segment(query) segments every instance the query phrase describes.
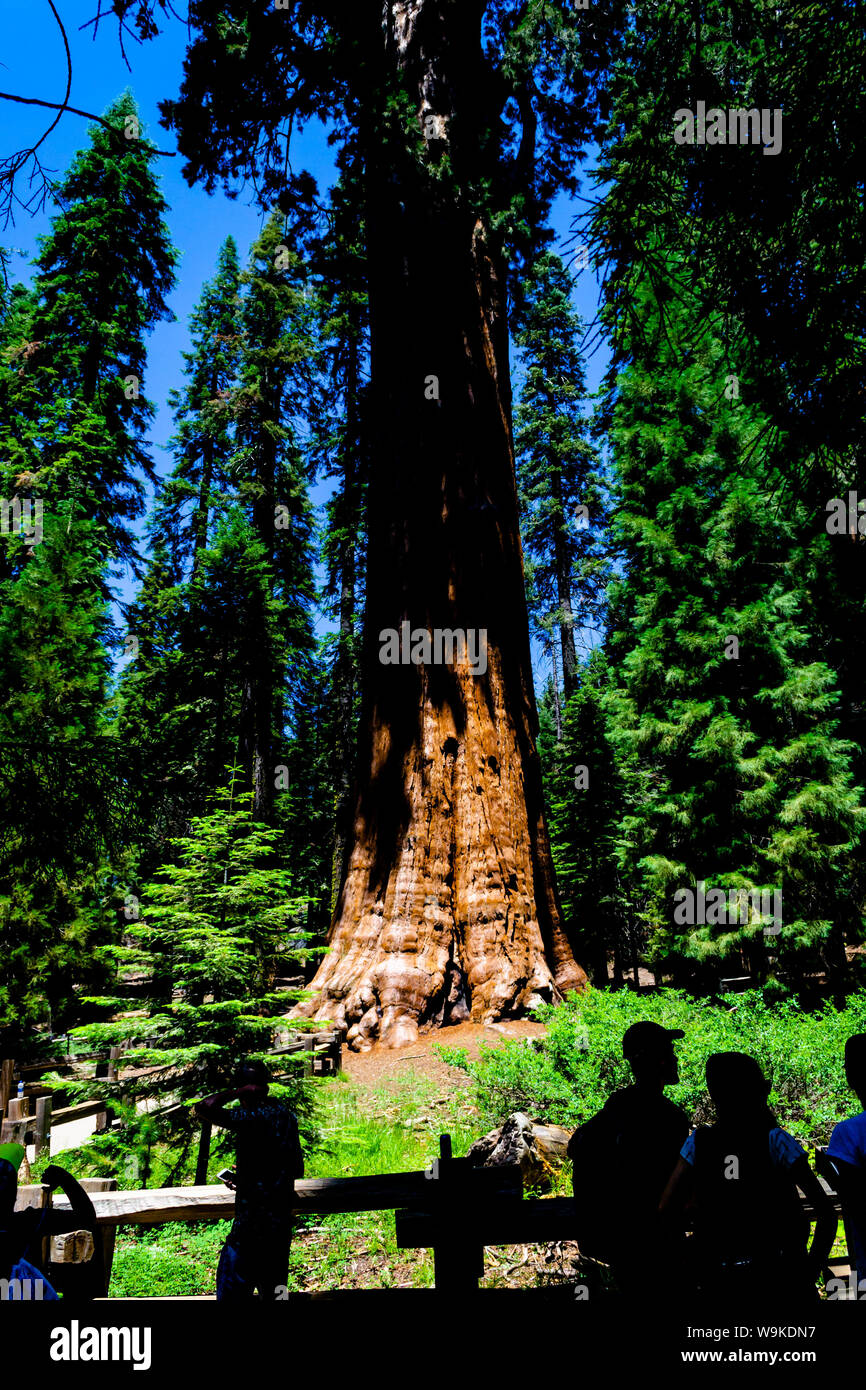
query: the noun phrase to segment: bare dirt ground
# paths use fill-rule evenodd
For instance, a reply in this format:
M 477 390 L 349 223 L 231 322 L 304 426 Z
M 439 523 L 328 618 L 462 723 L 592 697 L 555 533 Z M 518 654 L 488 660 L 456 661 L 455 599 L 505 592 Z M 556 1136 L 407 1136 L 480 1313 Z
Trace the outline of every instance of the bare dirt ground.
M 445 1092 L 470 1085 L 470 1078 L 463 1072 L 446 1064 L 436 1049 L 441 1046 L 465 1049 L 471 1061 L 477 1059 L 481 1043 L 495 1047 L 502 1042 L 529 1037 L 543 1036 L 546 1030 L 544 1025 L 528 1020 L 508 1020 L 507 1022 L 486 1024 L 464 1023 L 422 1034 L 415 1043 L 400 1049 L 387 1048 L 377 1044 L 368 1052 L 358 1053 L 343 1046 L 341 1066 L 351 1082 L 360 1087 L 386 1088 L 392 1084 L 400 1087 L 404 1073 L 408 1071 L 432 1081 Z
M 377 1045 L 361 1054 L 343 1047 L 341 1065 L 353 1092 L 363 1097 L 361 1103 L 383 1119 L 400 1122 L 435 1135 L 449 1124 L 441 1105 L 454 1117 L 462 1111 L 467 1120 L 473 1109 L 470 1096 L 471 1078 L 464 1072 L 443 1062 L 438 1047 L 464 1048 L 471 1060 L 477 1059 L 482 1043 L 493 1048 L 514 1040 L 544 1036 L 546 1026 L 529 1020 L 511 1020 L 493 1024 L 466 1023 L 425 1033 L 413 1044 L 398 1050 Z M 381 1220 L 378 1216 L 356 1230 L 342 1233 L 345 1246 L 338 1277 L 339 1286 L 350 1288 L 380 1287 L 383 1283 L 408 1288 L 433 1280 L 429 1251 L 398 1251 L 386 1256 L 377 1242 Z M 483 1287 L 528 1287 L 551 1283 L 571 1283 L 583 1276 L 576 1245 L 566 1242 L 486 1248 Z M 330 1287 L 327 1275 L 322 1279 L 321 1255 L 334 1241 L 333 1231 L 315 1227 L 296 1236 L 305 1288 Z M 402 1119 L 407 1092 L 414 1102 L 409 1119 Z M 424 1088 L 420 1095 L 415 1086 L 420 1080 Z

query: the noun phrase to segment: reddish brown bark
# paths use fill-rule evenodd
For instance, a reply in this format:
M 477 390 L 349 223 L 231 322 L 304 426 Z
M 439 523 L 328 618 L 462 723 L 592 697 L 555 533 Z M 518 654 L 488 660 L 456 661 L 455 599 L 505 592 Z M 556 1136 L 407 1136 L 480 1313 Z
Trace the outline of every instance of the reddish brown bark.
M 513 458 L 508 343 L 502 272 L 482 219 L 462 205 L 435 172 L 453 122 L 461 122 L 464 148 L 473 145 L 472 119 L 483 74 L 472 69 L 472 55 L 480 52 L 477 33 L 461 33 L 475 7 L 417 3 L 389 6 L 393 24 L 385 54 L 417 94 L 418 128 L 433 130 L 425 160 L 406 149 L 402 160 L 379 131 L 369 133 L 367 203 L 375 456 L 369 496 L 369 541 L 363 665 L 366 686 L 358 767 L 362 770 L 346 873 L 326 955 L 311 985 L 315 997 L 297 1012 L 346 1026 L 350 1046 L 363 1049 L 379 1038 L 393 1047 L 411 1042 L 422 1027 L 508 1016 L 586 983 L 562 925 L 544 819 Z M 406 621 L 415 629 L 484 629 L 487 634 L 487 671 L 473 675 L 466 659 L 451 666 L 382 665 L 379 634 Z M 440 400 L 425 399 L 425 381 L 438 377 Z M 449 12 L 451 46 L 441 43 L 443 9 Z M 446 119 L 425 124 L 429 112 Z

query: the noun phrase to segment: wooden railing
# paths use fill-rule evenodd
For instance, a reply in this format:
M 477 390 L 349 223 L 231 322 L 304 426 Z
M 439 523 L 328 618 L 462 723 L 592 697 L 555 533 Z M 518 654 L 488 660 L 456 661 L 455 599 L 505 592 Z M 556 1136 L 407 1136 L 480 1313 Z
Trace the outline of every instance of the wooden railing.
M 79 1072 L 83 1063 L 96 1065 L 96 1080 L 102 1074 L 108 1083 L 123 1081 L 118 1065 L 125 1049 L 113 1045 L 107 1052 L 21 1064 L 10 1058 L 0 1060 L 0 1143 L 12 1142 L 34 1146 L 36 1158 L 50 1146 L 52 1129 L 92 1117 L 96 1119 L 95 1132 L 100 1133 L 108 1127 L 110 1099 L 93 1099 L 74 1105 L 53 1108 L 52 1090 L 41 1084 L 40 1078 L 48 1072 Z M 276 1063 L 294 1054 L 302 1054 L 302 1072 L 305 1077 L 327 1077 L 339 1072 L 341 1056 L 341 1036 L 337 1031 L 299 1033 L 267 1055 Z M 202 1183 L 206 1175 L 210 1143 L 210 1126 L 204 1126 L 195 1176 Z M 164 1116 L 185 1113 L 187 1106 L 173 1103 L 160 1112 Z M 15 1093 L 19 1081 L 24 1083 L 20 1099 Z
M 394 1209 L 397 1243 L 399 1249 L 428 1248 L 433 1251 L 435 1289 L 462 1293 L 476 1288 L 484 1272 L 484 1247 L 577 1240 L 577 1214 L 572 1197 L 524 1199 L 520 1167 L 474 1168 L 467 1158 L 452 1158 L 449 1136 L 441 1135 L 440 1154 L 428 1170 L 377 1176 L 297 1180 L 295 1186 L 295 1212 L 326 1214 Z M 98 1225 L 113 1230 L 122 1225 L 152 1225 L 173 1221 L 231 1220 L 234 1213 L 234 1193 L 223 1186 L 199 1185 L 148 1190 L 90 1192 Z M 839 1199 L 824 1183 L 838 1214 Z M 811 1206 L 804 1202 L 804 1213 L 814 1220 Z M 64 1198 L 56 1206 L 69 1207 Z

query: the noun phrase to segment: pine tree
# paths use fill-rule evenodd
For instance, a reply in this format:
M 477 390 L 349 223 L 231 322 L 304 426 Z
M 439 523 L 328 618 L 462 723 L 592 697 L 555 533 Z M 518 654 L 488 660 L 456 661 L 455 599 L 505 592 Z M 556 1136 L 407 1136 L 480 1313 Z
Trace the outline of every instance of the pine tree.
M 595 239 L 611 271 L 609 290 L 624 311 L 638 283 L 659 273 L 657 231 L 666 227 L 683 260 L 680 291 L 698 317 L 726 323 L 742 363 L 747 352 L 753 388 L 771 424 L 787 435 L 786 486 L 814 507 L 814 488 L 824 492 L 828 466 L 844 469 L 852 457 L 862 456 L 864 437 L 861 387 L 866 356 L 864 231 L 866 227 L 862 190 L 866 96 L 859 78 L 862 14 L 849 0 L 828 0 L 820 5 L 779 6 L 774 0 L 705 0 L 687 7 L 675 0 L 650 0 L 635 8 L 618 65 L 616 110 L 608 128 L 599 174 L 606 193 L 593 212 Z M 699 99 L 710 109 L 774 110 L 775 154 L 764 155 L 764 140 L 728 148 L 673 143 L 674 112 L 695 109 Z
M 230 393 L 236 387 L 242 342 L 240 280 L 240 266 L 235 241 L 229 236 L 220 249 L 214 279 L 205 284 L 190 321 L 191 351 L 184 353 L 186 383 L 183 389 L 170 395 L 177 431 L 171 443 L 176 459 L 175 469 L 162 486 L 155 514 L 154 533 L 169 536 L 175 570 L 186 577 L 195 572 L 211 533 L 215 511 L 230 489 L 228 472 L 235 445 Z
M 121 726 L 125 738 L 149 750 L 148 807 L 152 835 L 144 863 L 166 854 L 166 840 L 202 810 L 228 762 L 239 761 L 256 787 L 256 815 L 275 824 L 274 795 L 290 790 L 290 724 L 306 697 L 311 674 L 312 522 L 299 430 L 312 388 L 310 309 L 298 285 L 298 259 L 284 245 L 278 219 L 272 219 L 252 249 L 250 268 L 240 276 L 232 242 L 222 248 L 215 278 L 204 290 L 192 320 L 193 352 L 187 355 L 187 386 L 175 399 L 177 465 L 159 494 L 150 528 L 152 553 L 145 581 L 128 618 L 139 648 L 121 683 Z
M 610 738 L 607 699 L 613 678 L 605 652 L 599 648 L 579 668 L 576 688 L 565 704 L 559 740 L 540 741 L 553 856 L 566 920 L 580 921 L 586 945 L 585 959 L 592 968 L 593 983 L 605 983 L 608 977 L 607 952 L 614 952 L 614 976 L 621 978 L 623 967 L 631 964 L 632 952 L 626 897 L 617 861 L 616 850 L 624 793 L 618 764 Z
M 95 943 L 113 930 L 125 851 L 121 831 L 135 812 L 129 760 L 109 736 L 107 647 L 113 638 L 107 606 L 111 560 L 128 560 L 135 550 L 129 524 L 140 512 L 141 474 L 151 470 L 142 435 L 152 411 L 140 390 L 145 368 L 145 334 L 166 311 L 165 296 L 173 282 L 174 257 L 162 219 L 165 207 L 152 172 L 153 149 L 142 139 L 125 139 L 139 118 L 128 94 L 112 106 L 91 139 L 57 189 L 59 209 L 43 242 L 32 290 L 13 292 L 4 320 L 0 397 L 1 494 L 31 503 L 40 533 L 2 539 L 0 649 L 5 679 L 0 705 L 0 757 L 3 763 L 4 825 L 8 827 L 1 884 L 3 945 L 9 959 L 30 961 L 2 1002 L 22 1029 L 48 1005 L 56 1027 L 71 1002 L 73 980 L 89 976 Z
M 145 336 L 160 319 L 172 317 L 165 300 L 174 283 L 175 256 L 163 218 L 166 206 L 153 171 L 154 148 L 140 136 L 139 115 L 129 92 L 108 108 L 105 119 L 113 128 L 93 127 L 89 146 L 79 154 L 55 193 L 60 207 L 36 263 L 35 304 L 24 352 L 27 363 L 16 394 L 38 462 L 37 482 L 47 512 L 60 502 L 74 504 L 74 516 L 90 516 L 97 522 L 107 556 L 129 562 L 137 550 L 129 525 L 143 512 L 144 480 L 154 476 L 143 435 L 154 412 L 143 393 L 146 359 Z M 139 130 L 139 138 L 125 138 L 125 132 Z
M 97 1047 L 123 1045 L 125 1065 L 141 1069 L 136 1076 L 124 1078 L 124 1147 L 139 1136 L 140 1127 L 129 1111 L 130 1102 L 152 1097 L 190 1102 L 225 1085 L 241 1055 L 271 1052 L 275 1027 L 297 993 L 275 992 L 274 979 L 305 961 L 312 949 L 304 923 L 306 899 L 297 891 L 289 871 L 277 864 L 279 832 L 256 821 L 252 811 L 253 791 L 242 790 L 241 769 L 230 769 L 230 781 L 209 795 L 207 809 L 193 817 L 186 833 L 171 840 L 171 857 L 142 888 L 139 914 L 126 925 L 123 942 L 103 950 L 113 972 L 102 1001 L 123 1015 L 114 1021 L 80 1026 L 75 1036 Z M 146 1004 L 136 998 L 132 1017 L 126 988 L 131 972 L 148 980 Z M 306 1119 L 310 1116 L 311 1098 L 298 1077 L 287 1093 Z
M 754 444 L 764 422 L 748 401 L 748 383 L 718 338 L 697 332 L 672 290 L 658 280 L 641 288 L 630 345 L 631 362 L 618 375 L 611 437 L 619 490 L 615 522 L 626 571 L 613 586 L 609 656 L 617 676 L 611 703 L 611 734 L 627 787 L 619 856 L 625 875 L 639 888 L 633 904 L 655 950 L 671 962 L 735 962 L 740 954 L 759 976 L 768 973 L 766 942 L 779 951 L 781 964 L 795 974 L 819 953 L 837 976 L 844 967 L 843 937 L 859 931 L 854 853 L 865 815 L 851 777 L 852 746 L 836 734 L 838 699 L 833 672 L 815 649 L 809 628 L 808 559 L 797 540 L 801 519 L 776 507 L 755 461 Z M 676 925 L 672 893 L 700 881 L 725 890 L 782 888 L 785 916 L 780 935 L 765 939 L 761 922 Z
M 233 399 L 238 446 L 232 463 L 240 500 L 247 507 L 256 553 L 266 570 L 266 580 L 251 592 L 245 609 L 253 658 L 244 674 L 237 758 L 250 771 L 256 816 L 271 823 L 279 745 L 283 741 L 293 702 L 302 697 L 313 642 L 310 611 L 315 591 L 312 569 L 312 518 L 300 434 L 314 382 L 312 309 L 301 289 L 302 272 L 296 253 L 284 243 L 281 217 L 273 216 L 252 248 L 249 267 L 244 273 L 243 348 L 238 387 Z
M 56 514 L 44 520 L 42 540 L 32 546 L 23 537 L 2 538 L 0 547 L 30 554 L 26 562 L 11 562 L 18 576 L 0 582 L 0 668 L 3 672 L 0 714 L 0 954 L 5 963 L 0 986 L 0 1028 L 9 1028 L 20 1041 L 35 1021 L 46 1022 L 46 1011 L 59 1029 L 73 1000 L 73 984 L 86 973 L 94 945 L 114 923 L 106 896 L 105 849 L 114 839 L 119 768 L 106 741 L 103 716 L 108 677 L 106 606 L 93 578 L 102 571 L 97 525 L 79 518 L 73 534 Z
M 571 303 L 573 284 L 560 258 L 547 251 L 532 266 L 517 341 L 522 350 L 525 377 L 515 421 L 522 536 L 529 561 L 527 568 L 531 619 L 556 625 L 559 636 L 563 685 L 566 699 L 576 691 L 579 671 L 574 626 L 591 625 L 598 615 L 604 579 L 603 560 L 595 530 L 602 519 L 603 503 L 596 455 L 588 440 L 588 423 L 581 411 L 586 396 L 584 367 L 578 346 L 583 326 Z
M 180 833 L 191 814 L 200 810 L 236 751 L 235 709 L 225 658 L 246 594 L 235 578 L 226 573 L 229 585 L 216 630 L 195 608 L 202 597 L 210 611 L 214 607 L 207 583 L 201 583 L 217 535 L 237 497 L 229 472 L 236 445 L 231 393 L 236 389 L 241 339 L 240 269 L 236 245 L 229 237 L 219 251 L 214 278 L 205 284 L 190 320 L 191 351 L 184 353 L 185 385 L 170 396 L 177 430 L 171 442 L 176 462 L 171 474 L 161 484 L 148 526 L 150 556 L 141 589 L 125 614 L 134 655 L 120 681 L 122 738 L 147 749 L 143 790 L 150 830 L 143 863 L 166 857 L 166 836 Z

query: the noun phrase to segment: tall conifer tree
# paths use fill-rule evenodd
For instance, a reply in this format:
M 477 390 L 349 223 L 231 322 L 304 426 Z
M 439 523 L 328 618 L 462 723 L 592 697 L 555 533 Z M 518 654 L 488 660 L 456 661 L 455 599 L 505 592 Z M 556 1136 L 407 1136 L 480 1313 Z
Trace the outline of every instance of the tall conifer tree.
M 173 283 L 174 256 L 162 218 L 165 208 L 151 165 L 154 151 L 142 136 L 134 101 L 128 93 L 109 109 L 105 118 L 58 187 L 59 209 L 43 242 L 32 290 L 14 293 L 4 324 L 0 433 L 3 460 L 0 493 L 31 502 L 41 534 L 6 540 L 0 599 L 0 654 L 5 678 L 0 704 L 0 755 L 3 761 L 3 823 L 17 827 L 7 838 L 0 887 L 3 955 L 29 961 L 12 1008 L 20 1025 L 48 1003 L 57 1026 L 69 1001 L 75 971 L 88 973 L 94 932 L 108 932 L 114 921 L 107 857 L 113 849 L 123 859 L 116 830 L 133 801 L 124 751 L 107 737 L 108 646 L 112 635 L 107 607 L 112 562 L 132 560 L 136 547 L 130 524 L 140 514 L 145 477 L 152 471 L 143 434 L 153 411 L 143 394 L 147 332 L 169 312 L 164 298 Z
M 236 386 L 242 343 L 240 277 L 241 273 L 236 243 L 229 236 L 220 249 L 214 279 L 206 283 L 190 321 L 191 351 L 184 353 L 186 382 L 182 390 L 170 393 L 169 402 L 174 412 L 176 432 L 171 442 L 176 460 L 175 468 L 161 488 L 153 530 L 169 538 L 175 568 L 186 577 L 195 572 L 212 532 L 214 518 L 229 489 L 228 469 L 235 445 L 230 393 Z
M 517 340 L 523 351 L 525 378 L 516 415 L 516 447 L 522 535 L 529 562 L 530 612 L 537 622 L 550 622 L 558 629 L 564 692 L 567 699 L 578 688 L 578 663 L 575 627 L 591 623 L 599 610 L 604 574 L 595 528 L 601 519 L 602 500 L 596 455 L 588 439 L 588 423 L 582 412 L 585 400 L 585 372 L 579 348 L 582 324 L 571 302 L 573 283 L 560 258 L 547 251 L 533 265 Z
M 618 680 L 611 698 L 614 738 L 628 787 L 619 858 L 630 880 L 641 885 L 634 906 L 655 947 L 674 961 L 735 963 L 739 952 L 759 976 L 767 971 L 766 945 L 794 972 L 821 957 L 837 976 L 844 970 L 844 939 L 860 932 L 853 854 L 863 827 L 862 791 L 851 785 L 852 746 L 837 736 L 838 695 L 834 673 L 815 649 L 808 623 L 807 562 L 797 542 L 797 517 L 780 511 L 763 483 L 753 448 L 763 422 L 721 341 L 705 331 L 701 337 L 675 296 L 673 265 L 667 283 L 642 284 L 629 340 L 631 361 L 618 377 L 611 439 L 619 491 L 616 525 L 625 572 L 613 587 L 609 652 Z M 673 890 L 701 882 L 724 889 L 781 888 L 784 906 L 781 933 L 766 937 L 761 922 L 676 923 Z
M 234 397 L 238 446 L 233 463 L 240 497 L 249 518 L 255 551 L 263 567 L 263 583 L 251 593 L 246 615 L 254 658 L 244 675 L 237 760 L 251 772 L 256 817 L 271 822 L 280 746 L 285 737 L 292 704 L 302 696 L 313 644 L 311 610 L 315 589 L 312 571 L 312 512 L 308 496 L 307 467 L 301 444 L 301 426 L 308 410 L 314 381 L 312 305 L 302 286 L 304 278 L 297 253 L 285 244 L 282 218 L 274 215 L 252 247 L 248 269 L 244 272 L 243 348 L 238 389 Z

